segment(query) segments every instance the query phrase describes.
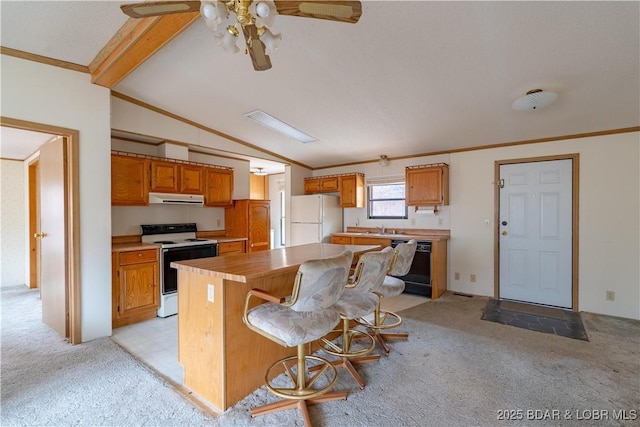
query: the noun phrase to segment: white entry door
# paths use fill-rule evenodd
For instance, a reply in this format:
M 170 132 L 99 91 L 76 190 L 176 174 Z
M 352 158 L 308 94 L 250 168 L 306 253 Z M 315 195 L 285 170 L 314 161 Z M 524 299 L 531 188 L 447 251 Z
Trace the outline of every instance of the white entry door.
M 65 175 L 64 163 L 65 159 L 65 144 L 62 137 L 44 144 L 41 148 L 39 156 L 40 174 L 40 221 L 41 229 L 39 233 L 41 241 L 40 280 L 43 322 L 54 330 L 62 337 L 69 337 L 68 308 L 68 294 L 66 270 L 66 250 Z
M 572 308 L 572 175 L 572 159 L 509 164 L 500 165 L 499 234 L 499 294 L 500 298 L 568 308 Z

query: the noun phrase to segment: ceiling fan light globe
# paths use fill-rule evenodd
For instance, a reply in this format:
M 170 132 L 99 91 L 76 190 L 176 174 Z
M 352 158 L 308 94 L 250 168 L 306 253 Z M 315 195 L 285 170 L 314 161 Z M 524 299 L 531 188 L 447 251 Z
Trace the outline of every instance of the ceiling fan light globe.
M 202 2 L 201 7 L 201 13 L 207 20 L 219 18 L 218 14 L 217 13 L 216 8 L 213 3 L 209 2 Z
M 268 56 L 276 52 L 282 38 L 281 34 L 279 33 L 275 35 L 268 29 L 265 29 L 264 33 L 260 37 L 261 41 L 265 44 L 265 52 Z
M 228 53 L 238 53 L 239 49 L 236 43 L 237 39 L 237 35 L 235 35 L 229 31 L 225 31 L 222 40 L 222 46 L 224 51 Z
M 256 15 L 262 18 L 267 18 L 270 14 L 271 10 L 269 6 L 266 2 L 261 1 L 256 4 Z
M 255 19 L 257 27 L 268 27 L 273 25 L 275 19 L 276 11 L 275 3 L 271 1 L 264 0 L 256 2 L 257 1 L 252 2 L 249 8 L 249 12 Z

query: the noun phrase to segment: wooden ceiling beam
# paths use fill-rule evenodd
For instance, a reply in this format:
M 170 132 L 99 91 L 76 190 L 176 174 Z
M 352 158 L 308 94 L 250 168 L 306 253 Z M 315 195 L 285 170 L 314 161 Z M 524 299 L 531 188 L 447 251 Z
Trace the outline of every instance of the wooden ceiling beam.
M 88 66 L 91 77 L 93 83 L 112 89 L 120 81 L 186 28 L 200 16 L 199 12 L 192 12 L 137 19 L 130 18 L 120 29 Z

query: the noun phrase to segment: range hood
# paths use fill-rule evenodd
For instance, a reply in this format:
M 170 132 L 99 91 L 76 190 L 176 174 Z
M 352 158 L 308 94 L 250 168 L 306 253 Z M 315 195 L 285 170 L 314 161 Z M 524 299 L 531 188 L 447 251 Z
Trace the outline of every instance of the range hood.
M 202 195 L 181 194 L 169 193 L 149 193 L 149 204 L 160 204 L 181 205 L 185 205 L 203 207 L 204 205 L 204 196 Z

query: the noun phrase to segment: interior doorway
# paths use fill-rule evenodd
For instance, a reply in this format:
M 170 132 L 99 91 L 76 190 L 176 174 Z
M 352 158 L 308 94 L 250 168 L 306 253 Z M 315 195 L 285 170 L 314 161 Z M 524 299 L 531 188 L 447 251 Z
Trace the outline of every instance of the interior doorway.
M 560 307 L 577 311 L 578 271 L 578 163 L 578 154 L 570 155 L 496 161 L 495 274 L 495 298 Z
M 80 310 L 79 235 L 78 172 L 79 168 L 78 157 L 79 132 L 76 130 L 5 117 L 0 117 L 0 126 L 55 135 L 61 137 L 62 148 L 65 154 L 64 161 L 61 162 L 62 187 L 63 197 L 61 213 L 63 222 L 67 225 L 63 236 L 64 246 L 62 257 L 62 264 L 57 264 L 62 270 L 65 292 L 61 303 L 65 307 L 58 311 L 57 317 L 64 316 L 63 323 L 66 329 L 62 332 L 71 344 L 81 344 Z M 43 164 L 39 160 L 37 165 L 32 170 L 33 161 L 29 166 L 29 188 L 31 192 L 31 174 L 38 174 Z M 31 231 L 32 218 L 28 218 L 30 236 L 34 235 Z M 46 252 L 41 252 L 40 257 L 47 257 Z M 30 200 L 29 209 L 30 215 L 32 205 Z M 38 228 L 37 218 L 34 227 Z M 31 264 L 31 252 L 29 258 Z M 30 278 L 32 273 L 30 268 Z M 40 287 L 43 282 L 39 282 Z

